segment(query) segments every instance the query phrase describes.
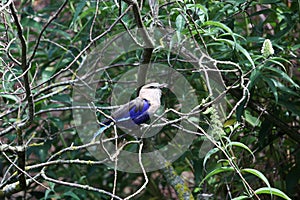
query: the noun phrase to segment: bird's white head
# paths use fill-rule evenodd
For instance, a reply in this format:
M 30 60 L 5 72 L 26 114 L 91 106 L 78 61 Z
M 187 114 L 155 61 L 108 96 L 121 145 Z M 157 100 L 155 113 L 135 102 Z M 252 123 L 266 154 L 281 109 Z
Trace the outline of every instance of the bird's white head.
M 151 83 L 149 84 L 147 84 L 142 87 L 139 93 L 139 98 L 146 99 L 150 104 L 151 105 L 149 109 L 148 110 L 148 114 L 153 115 L 161 105 L 161 101 L 160 100 L 162 93 L 161 89 L 168 86 L 166 85 L 168 84 Z
M 160 107 L 161 103 L 160 99 L 162 94 L 161 88 L 167 87 L 167 84 L 151 83 L 149 84 L 147 84 L 142 87 L 139 93 L 139 97 L 147 100 L 150 104 L 151 105 L 148 111 L 148 112 L 150 115 L 156 112 L 156 110 Z
M 160 102 L 161 95 L 162 93 L 161 89 L 167 86 L 167 84 L 151 83 L 144 85 L 141 89 L 139 93 L 139 97 L 145 99 L 149 100 L 151 103 L 151 100 L 155 101 L 159 101 Z

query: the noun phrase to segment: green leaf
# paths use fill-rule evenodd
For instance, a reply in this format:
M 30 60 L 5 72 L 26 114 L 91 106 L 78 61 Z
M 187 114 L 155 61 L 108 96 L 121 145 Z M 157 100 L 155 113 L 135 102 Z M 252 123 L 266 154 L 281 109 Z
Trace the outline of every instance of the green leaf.
M 300 88 L 298 84 L 297 84 L 284 72 L 274 67 L 264 67 L 264 69 L 266 69 L 275 73 L 281 76 L 278 78 L 281 78 L 286 81 L 292 84 L 294 87 L 299 88 Z
M 264 43 L 262 42 L 266 39 L 262 37 L 254 37 L 248 36 L 250 37 L 246 37 L 247 44 L 248 43 Z
M 49 195 L 51 191 L 52 190 L 46 190 L 45 192 L 44 199 L 48 199 Z
M 252 197 L 244 196 L 245 195 L 237 197 L 236 197 L 231 200 L 239 200 L 250 199 Z
M 184 18 L 180 13 L 176 18 L 176 25 L 177 31 L 176 29 L 177 36 L 179 43 L 181 40 L 181 33 L 179 32 L 182 32 L 186 23 Z
M 254 69 L 251 73 L 250 77 L 250 81 L 251 81 L 248 87 L 248 90 L 251 90 L 252 88 L 256 83 L 259 79 L 262 74 L 261 74 L 260 70 L 256 68 L 257 69 Z
M 59 37 L 69 40 L 73 39 L 72 38 L 72 36 L 67 32 L 60 29 L 54 28 L 49 28 L 51 27 L 47 28 L 47 30 L 49 33 L 53 33 L 58 39 Z
M 187 4 L 187 6 L 186 4 L 187 8 L 192 9 L 198 16 L 201 22 L 205 22 L 203 21 L 208 20 L 209 16 L 208 15 L 208 11 L 206 7 L 200 4 Z
M 291 47 L 292 52 L 293 51 L 297 51 L 295 50 L 300 49 L 300 44 L 297 44 Z M 299 1 L 299 7 L 300 5 L 300 0 Z
M 18 100 L 17 96 L 13 95 L 5 94 L 0 94 L 0 96 L 7 99 L 12 100 L 15 102 L 19 102 L 19 98 Z
M 241 172 L 245 172 L 250 173 L 254 175 L 263 181 L 268 187 L 269 190 L 271 187 L 267 178 L 259 171 L 255 169 L 247 168 L 244 169 L 242 169 Z
M 206 180 L 211 177 L 220 173 L 227 172 L 233 172 L 234 170 L 234 168 L 232 167 L 221 167 L 219 168 L 218 168 L 212 171 L 204 177 L 205 178 L 201 181 L 200 185 Z
M 226 43 L 230 45 L 238 51 L 242 53 L 248 60 L 251 64 L 254 69 L 255 67 L 255 65 L 253 60 L 247 50 L 243 48 L 240 44 L 230 40 L 226 39 L 216 39 L 216 41 L 218 41 Z
M 289 61 L 283 58 L 277 57 L 273 57 L 269 59 L 268 58 L 267 62 L 270 62 L 275 64 L 281 67 L 285 72 L 286 74 L 286 67 L 282 64 L 283 62 L 287 63 L 292 66 L 293 64 Z
M 71 104 L 71 99 L 69 95 L 65 94 L 58 94 L 54 96 L 53 95 L 52 99 L 57 101 L 66 103 Z
M 38 22 L 33 19 L 27 18 L 23 18 L 21 21 L 22 25 L 25 27 L 30 27 L 31 30 L 33 28 L 36 29 L 38 32 L 42 30 L 42 26 L 40 22 Z
M 283 106 L 287 108 L 288 110 L 297 115 L 300 116 L 300 108 L 299 104 L 300 105 L 299 101 L 293 102 L 286 100 L 285 101 L 283 97 L 281 100 L 280 98 L 278 104 Z
M 51 182 L 48 182 L 50 189 L 51 190 L 46 190 L 45 194 L 44 199 L 46 199 L 50 198 L 49 194 L 52 192 L 56 193 L 55 192 L 54 187 L 55 187 L 55 183 Z
M 244 113 L 246 121 L 250 124 L 251 124 L 251 126 L 255 127 L 259 125 L 260 121 L 257 117 L 254 116 L 247 110 L 246 109 Z
M 246 97 L 237 108 L 236 113 L 236 118 L 238 122 L 241 122 L 242 121 L 242 117 L 244 113 L 245 109 L 245 105 L 247 101 L 248 94 L 246 94 Z
M 80 198 L 73 192 L 71 191 L 69 191 L 65 193 L 64 192 L 63 197 L 70 197 L 75 200 L 80 200 Z
M 49 80 L 49 79 L 55 72 L 55 67 L 52 67 L 50 66 L 46 68 L 42 71 L 42 77 L 41 75 L 42 79 L 42 82 L 44 82 L 48 80 Z
M 294 91 L 277 80 L 272 79 L 275 81 L 274 83 L 278 89 L 282 91 L 284 93 L 292 96 L 299 97 L 300 97 L 300 94 Z
M 205 170 L 205 166 L 207 161 L 210 157 L 211 155 L 219 151 L 219 149 L 218 148 L 214 148 L 210 150 L 206 155 L 203 162 L 203 167 Z
M 202 26 L 215 26 L 220 28 L 224 30 L 226 34 L 227 33 L 230 34 L 234 42 L 234 44 L 237 44 L 236 40 L 235 35 L 230 28 L 226 25 L 220 22 L 214 21 L 207 21 L 203 23 Z M 235 47 L 234 45 L 233 47 Z
M 176 25 L 177 31 L 181 32 L 183 30 L 186 23 L 184 18 L 181 14 L 177 16 L 176 19 Z
M 262 187 L 264 188 L 260 188 L 256 190 L 255 191 L 256 194 L 268 194 L 278 196 L 287 200 L 292 200 L 292 199 L 288 197 L 285 193 L 278 189 L 274 188 Z
M 56 127 L 61 130 L 62 130 L 64 126 L 64 122 L 60 119 L 59 118 L 51 117 L 52 118 L 48 118 L 50 121 L 51 119 L 51 121 L 55 127 Z
M 244 144 L 240 142 L 235 142 L 234 141 L 230 142 L 229 144 L 227 144 L 225 148 L 229 147 L 230 146 L 236 146 L 242 148 L 246 150 L 252 155 L 253 159 L 255 159 L 255 157 L 253 153 L 249 147 Z
M 70 28 L 74 26 L 75 22 L 77 19 L 79 15 L 82 11 L 84 7 L 86 4 L 86 0 L 81 0 L 77 5 L 76 3 L 76 8 L 72 21 L 70 25 Z
M 273 94 L 275 99 L 275 102 L 278 103 L 278 94 L 276 86 L 276 82 L 275 84 L 276 81 L 267 77 L 263 76 L 262 75 L 263 80 L 267 82 L 268 85 L 272 91 Z
M 273 4 L 281 2 L 280 0 L 275 1 L 277 0 L 260 0 L 259 3 L 262 4 Z

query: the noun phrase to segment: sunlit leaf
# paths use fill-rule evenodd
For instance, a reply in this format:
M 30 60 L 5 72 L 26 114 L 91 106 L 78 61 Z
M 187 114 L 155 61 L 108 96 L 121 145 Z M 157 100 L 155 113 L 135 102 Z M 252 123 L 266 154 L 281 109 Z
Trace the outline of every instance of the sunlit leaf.
M 0 98 L 1 97 L 8 99 L 9 99 L 15 102 L 19 102 L 20 100 L 16 95 L 2 94 L 0 94 Z
M 245 172 L 250 173 L 254 175 L 263 181 L 268 187 L 269 188 L 271 188 L 270 184 L 267 178 L 259 171 L 255 169 L 245 168 L 246 169 L 242 169 L 241 172 Z
M 232 147 L 230 146 L 236 146 L 242 148 L 246 150 L 252 155 L 253 159 L 255 159 L 255 157 L 253 153 L 250 148 L 246 145 L 240 142 L 233 141 L 229 141 L 231 142 L 227 144 L 225 148 L 230 147 L 228 146 Z
M 288 200 L 292 200 L 292 199 L 288 197 L 285 193 L 278 189 L 274 188 L 262 187 L 264 188 L 260 188 L 256 190 L 255 191 L 256 194 L 268 194 L 278 196 L 284 199 Z

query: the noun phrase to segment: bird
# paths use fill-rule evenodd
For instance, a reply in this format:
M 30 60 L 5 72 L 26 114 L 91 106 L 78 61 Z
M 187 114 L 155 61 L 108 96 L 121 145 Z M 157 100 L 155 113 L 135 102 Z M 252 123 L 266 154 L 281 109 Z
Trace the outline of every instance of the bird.
M 140 90 L 138 97 L 125 104 L 121 106 L 111 114 L 111 118 L 107 118 L 100 123 L 100 128 L 94 135 L 92 141 L 95 141 L 96 137 L 100 135 L 108 128 L 112 125 L 116 124 L 121 127 L 128 129 L 135 129 L 140 125 L 148 121 L 154 114 L 158 109 L 161 105 L 162 88 L 166 88 L 168 84 L 164 83 L 162 84 L 155 82 L 144 85 Z

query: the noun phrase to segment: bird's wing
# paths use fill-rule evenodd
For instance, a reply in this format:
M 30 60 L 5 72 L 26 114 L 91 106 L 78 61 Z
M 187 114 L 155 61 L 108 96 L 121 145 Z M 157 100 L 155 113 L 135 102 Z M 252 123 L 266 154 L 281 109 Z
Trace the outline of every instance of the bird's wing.
M 141 106 L 137 100 L 135 99 L 119 107 L 117 110 L 113 111 L 111 115 L 115 122 L 119 122 L 129 120 L 130 118 L 130 110 L 137 105 L 139 105 L 136 107 L 140 107 Z M 103 122 L 102 120 L 102 124 L 107 125 L 114 121 L 113 120 L 109 118 L 106 118 Z
M 135 122 L 134 123 L 139 125 L 148 121 L 149 119 L 150 121 L 150 116 L 148 112 L 146 111 L 144 112 L 140 115 L 139 115 L 135 118 L 131 119 Z
M 117 122 L 120 122 L 129 120 L 133 120 L 138 117 L 145 113 L 149 109 L 150 105 L 150 104 L 147 100 L 137 97 L 139 98 L 137 98 L 122 106 L 118 109 L 112 113 L 112 115 L 113 119 Z
M 145 100 L 146 99 L 137 98 L 135 104 L 130 111 L 130 117 L 134 122 L 134 123 L 139 125 L 140 124 L 144 123 L 150 119 L 149 113 L 148 112 L 150 105 L 149 101 Z
M 129 129 L 134 128 L 138 125 L 144 123 L 150 119 L 149 113 L 146 111 L 149 109 L 150 105 L 149 101 L 146 100 L 138 97 L 137 98 L 122 106 L 118 109 L 112 113 L 112 117 L 116 123 L 117 123 L 121 126 Z M 112 119 L 106 119 L 100 124 L 103 124 L 98 131 L 94 134 L 93 138 L 93 142 L 97 136 L 102 134 L 102 132 L 109 128 L 112 121 Z

